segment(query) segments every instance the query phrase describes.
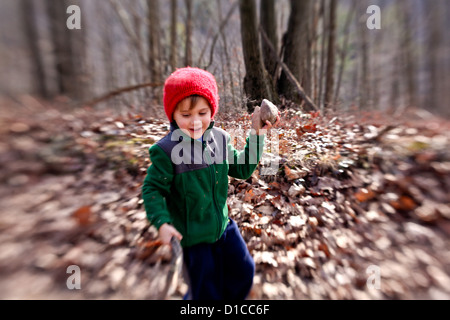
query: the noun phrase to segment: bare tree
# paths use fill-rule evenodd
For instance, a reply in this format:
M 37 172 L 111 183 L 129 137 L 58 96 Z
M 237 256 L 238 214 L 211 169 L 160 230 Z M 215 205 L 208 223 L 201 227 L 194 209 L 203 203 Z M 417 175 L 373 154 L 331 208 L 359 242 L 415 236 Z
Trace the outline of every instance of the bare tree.
M 186 32 L 185 53 L 185 66 L 192 66 L 192 61 L 193 63 L 192 56 L 192 0 L 185 0 L 186 10 L 187 14 L 186 23 Z
M 226 70 L 227 68 L 228 74 L 228 78 L 232 100 L 232 102 L 235 109 L 237 106 L 236 98 L 234 90 L 234 78 L 232 72 L 231 64 L 231 60 L 228 52 L 228 48 L 227 39 L 225 33 L 223 32 L 223 28 L 219 28 L 219 32 L 220 32 L 223 44 L 224 54 L 226 60 Z M 217 21 L 222 21 L 222 14 L 221 1 L 217 0 L 218 16 L 219 20 Z M 226 81 L 224 81 L 224 88 L 226 88 Z M 223 67 L 222 66 L 223 72 L 224 74 L 225 72 L 225 68 Z M 232 9 L 235 6 L 233 5 Z M 223 62 L 222 60 L 222 64 L 223 66 Z
M 148 58 L 151 81 L 154 83 L 160 83 L 162 80 L 162 57 L 161 38 L 160 21 L 159 17 L 160 13 L 159 6 L 159 0 L 147 0 L 148 8 L 148 30 L 149 60 Z M 160 100 L 160 91 L 156 90 L 154 93 L 156 99 Z
M 135 49 L 139 59 L 141 65 L 147 65 L 148 58 L 145 55 L 144 45 L 143 47 L 144 42 L 140 39 L 139 35 L 136 31 L 131 24 L 130 20 L 130 16 L 124 8 L 119 4 L 118 0 L 108 0 L 114 9 L 125 32 L 128 37 L 131 44 Z M 46 0 L 51 1 L 52 0 Z
M 278 41 L 276 11 L 275 0 L 260 0 L 260 23 L 262 28 L 268 37 L 268 38 L 274 49 L 278 52 Z M 272 57 L 272 53 L 270 48 L 268 44 L 262 41 L 262 50 L 265 67 L 272 79 L 275 75 L 276 61 Z
M 356 0 L 352 0 L 350 11 L 347 14 L 346 21 L 343 29 L 344 37 L 342 48 L 340 48 L 340 55 L 339 53 L 340 60 L 340 64 L 334 98 L 334 104 L 336 104 L 339 97 L 343 73 L 346 65 L 346 60 L 349 49 L 348 50 L 349 38 L 349 32 L 350 24 L 354 15 L 356 7 Z
M 108 7 L 109 8 L 104 8 L 101 2 L 97 1 L 94 4 L 97 11 L 103 10 L 102 22 L 102 27 L 101 31 L 102 37 L 102 41 L 101 50 L 103 62 L 103 69 L 105 76 L 105 85 L 107 90 L 113 90 L 118 84 L 118 80 L 117 67 L 114 62 L 115 60 L 115 54 L 116 50 L 114 42 L 114 31 L 107 25 L 106 21 L 108 21 L 114 13 L 112 12 L 114 8 Z M 113 99 L 110 104 L 112 104 L 118 110 L 119 104 L 117 99 Z
M 49 21 L 52 40 L 55 63 L 57 89 L 59 94 L 64 94 L 76 100 L 82 100 L 89 96 L 85 66 L 86 60 L 86 51 L 85 34 L 86 26 L 80 30 L 70 30 L 65 27 L 67 18 L 66 11 L 70 4 L 80 4 L 78 0 L 74 0 L 69 2 L 65 0 L 58 1 L 46 0 L 46 5 Z
M 360 108 L 364 109 L 369 106 L 370 95 L 369 88 L 369 45 L 368 41 L 367 28 L 361 26 L 364 22 L 365 16 L 363 15 L 357 19 L 357 26 L 359 46 L 360 65 L 360 69 L 359 76 L 360 74 L 359 85 L 359 104 Z M 365 12 L 366 8 L 364 3 L 358 1 L 359 12 Z
M 173 71 L 176 69 L 177 65 L 177 0 L 171 0 L 171 14 L 170 35 L 170 59 L 169 57 L 171 69 Z
M 413 47 L 412 31 L 413 27 L 412 18 L 412 12 L 409 1 L 402 0 L 399 4 L 400 8 L 399 9 L 400 16 L 403 24 L 402 25 L 403 36 L 401 37 L 402 41 L 402 59 L 404 62 L 404 73 L 407 91 L 407 102 L 408 106 L 413 106 L 417 105 L 417 87 L 415 79 L 416 75 L 416 66 Z
M 311 71 L 312 91 L 311 95 L 313 100 L 317 103 L 318 99 L 318 64 L 319 58 L 318 51 L 318 28 L 320 16 L 321 2 L 315 1 L 313 5 L 313 11 L 311 27 L 311 54 L 312 64 Z
M 241 25 L 241 34 L 245 65 L 246 69 L 246 74 L 244 78 L 244 90 L 249 99 L 247 106 L 250 112 L 252 112 L 256 104 L 258 104 L 265 98 L 275 102 L 279 101 L 277 95 L 272 85 L 262 59 L 261 47 L 259 39 L 256 6 L 255 0 L 240 0 L 239 4 Z
M 312 11 L 312 2 L 309 0 L 305 0 L 301 1 L 291 0 L 291 11 L 288 24 L 288 28 L 283 38 L 284 56 L 283 61 L 301 85 L 304 86 L 305 82 L 310 82 L 305 78 L 307 77 L 306 68 L 307 63 L 308 37 L 308 26 L 309 16 Z M 278 84 L 278 92 L 283 95 L 288 99 L 300 103 L 300 98 L 296 88 L 288 78 L 285 72 L 282 72 Z M 307 95 L 309 95 L 310 88 L 304 88 Z
M 335 52 L 336 18 L 336 14 L 337 0 L 331 0 L 330 4 L 329 17 L 329 31 L 328 36 L 327 59 L 326 77 L 325 100 L 325 108 L 328 108 L 333 102 L 333 98 L 335 66 Z
M 40 37 L 37 31 L 37 27 L 35 19 L 36 15 L 34 5 L 34 1 L 30 0 L 21 0 L 21 8 L 23 16 L 25 35 L 27 45 L 28 45 L 32 63 L 34 70 L 33 74 L 32 74 L 34 85 L 37 89 L 37 93 L 44 98 L 49 98 L 50 94 L 47 85 L 47 79 L 43 62 L 42 53 L 39 44 Z
M 326 48 L 326 43 L 327 33 L 328 29 L 327 24 L 328 19 L 326 18 L 327 14 L 327 5 L 326 0 L 321 1 L 320 11 L 321 21 L 322 19 L 321 28 L 322 29 L 321 38 L 320 61 L 318 79 L 318 94 L 317 103 L 320 107 L 323 112 L 323 105 L 322 101 L 323 91 L 323 87 L 324 69 L 326 61 L 326 54 L 325 56 Z
M 442 32 L 440 26 L 442 25 L 440 20 L 441 16 L 440 7 L 438 6 L 436 1 L 426 2 L 426 9 L 425 13 L 427 16 L 427 57 L 426 61 L 428 72 L 428 83 L 429 85 L 427 90 L 428 96 L 426 103 L 427 107 L 431 110 L 437 111 L 439 107 L 440 101 L 439 97 L 442 79 L 440 79 L 440 61 L 439 56 L 442 44 Z

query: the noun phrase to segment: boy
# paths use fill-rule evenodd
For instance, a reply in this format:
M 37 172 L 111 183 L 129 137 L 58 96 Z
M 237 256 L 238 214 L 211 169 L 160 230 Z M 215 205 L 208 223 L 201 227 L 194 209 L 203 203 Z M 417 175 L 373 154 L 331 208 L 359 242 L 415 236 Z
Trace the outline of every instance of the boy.
M 252 287 L 255 265 L 235 222 L 228 218 L 228 208 L 226 202 L 228 191 L 228 175 L 242 179 L 250 178 L 260 159 L 264 143 L 264 132 L 272 127 L 269 121 L 262 129 L 259 120 L 259 107 L 255 108 L 252 118 L 252 132 L 247 139 L 245 150 L 239 152 L 230 144 L 230 136 L 224 130 L 214 127 L 214 117 L 218 110 L 219 96 L 216 82 L 214 76 L 205 70 L 187 67 L 178 69 L 166 80 L 164 88 L 164 108 L 171 125 L 171 132 L 155 144 L 149 150 L 152 163 L 143 184 L 142 193 L 148 220 L 159 230 L 159 237 L 163 244 L 169 244 L 172 237 L 179 238 L 183 247 L 184 261 L 189 277 L 189 290 L 186 297 L 192 299 L 245 299 Z

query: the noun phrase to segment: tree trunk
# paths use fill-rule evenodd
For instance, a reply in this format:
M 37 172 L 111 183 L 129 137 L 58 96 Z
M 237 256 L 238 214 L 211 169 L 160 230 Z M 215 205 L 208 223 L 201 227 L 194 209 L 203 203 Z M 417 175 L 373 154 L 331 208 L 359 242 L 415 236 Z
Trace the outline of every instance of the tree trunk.
M 306 64 L 308 45 L 308 38 L 304 36 L 308 34 L 308 21 L 312 6 L 310 0 L 296 1 L 298 0 L 291 0 L 291 11 L 289 19 L 287 32 L 284 36 L 284 62 L 298 82 L 303 86 L 307 80 L 306 77 Z M 285 72 L 282 72 L 278 84 L 278 92 L 283 95 L 289 100 L 299 103 L 302 102 L 295 87 L 289 80 Z M 306 94 L 309 95 L 310 88 L 305 88 Z
M 172 72 L 176 70 L 177 64 L 177 0 L 171 0 L 171 16 L 170 37 L 170 57 L 169 59 Z
M 278 98 L 269 78 L 269 76 L 265 68 L 263 63 L 257 23 L 257 19 L 256 4 L 255 0 L 240 0 L 240 10 L 241 32 L 242 43 L 244 59 L 246 70 L 246 74 L 244 78 L 244 90 L 249 100 L 247 103 L 248 112 L 252 112 L 255 106 L 261 102 L 265 98 L 275 103 L 278 103 Z
M 365 26 L 361 27 L 360 23 L 361 22 L 357 21 L 357 29 L 359 32 L 359 37 L 360 45 L 359 49 L 360 59 L 360 66 L 361 70 L 360 75 L 361 77 L 359 81 L 359 107 L 364 110 L 369 104 L 370 95 L 369 90 L 369 78 L 368 80 L 369 72 L 369 48 L 367 36 L 367 30 L 368 30 Z M 366 9 L 365 4 L 362 3 L 358 3 L 359 5 L 360 12 L 364 12 Z
M 69 32 L 65 27 L 65 14 L 66 10 L 65 1 L 56 1 L 48 0 L 46 1 L 52 40 L 54 57 L 56 72 L 57 94 L 73 94 L 75 90 L 74 85 L 73 76 L 74 72 L 71 59 L 72 55 Z
M 278 52 L 278 43 L 277 26 L 276 11 L 275 0 L 260 0 L 260 24 L 267 36 L 274 49 Z M 262 50 L 264 62 L 266 69 L 271 77 L 273 78 L 275 74 L 275 69 L 277 64 L 275 60 L 273 59 L 271 50 L 266 43 L 262 40 Z
M 38 43 L 39 43 L 39 36 L 37 31 L 37 27 L 35 19 L 35 15 L 34 0 L 22 0 L 20 4 L 21 4 L 21 9 L 23 16 L 24 25 L 26 41 L 31 55 L 31 60 L 33 68 L 33 74 L 32 76 L 35 88 L 37 89 L 37 94 L 44 98 L 49 98 L 50 94 L 48 90 L 46 81 L 47 79 L 44 65 L 42 57 L 42 53 Z
M 312 66 L 312 61 L 313 51 L 312 53 L 313 44 L 316 33 L 314 21 L 315 3 L 311 2 L 309 9 L 308 7 L 309 16 L 306 23 L 306 28 L 307 42 L 305 50 L 304 75 L 303 77 L 304 81 L 304 86 L 305 90 L 310 97 L 313 93 Z
M 335 49 L 336 19 L 336 14 L 337 0 L 331 0 L 330 4 L 329 17 L 329 30 L 328 37 L 327 60 L 326 78 L 325 99 L 325 109 L 329 108 L 333 102 L 334 85 L 335 63 Z
M 116 49 L 114 45 L 114 39 L 115 35 L 113 30 L 107 26 L 107 21 L 112 17 L 111 13 L 112 8 L 104 8 L 104 4 L 96 0 L 95 5 L 95 10 L 103 10 L 105 15 L 102 21 L 102 32 L 103 36 L 101 40 L 102 42 L 101 51 L 104 64 L 103 69 L 104 67 L 105 81 L 106 91 L 110 91 L 117 87 L 118 83 L 118 79 L 117 68 L 115 62 Z M 108 107 L 112 106 L 115 110 L 119 110 L 119 105 L 118 99 L 114 99 L 108 103 Z M 96 88 L 97 90 L 100 88 Z
M 408 106 L 417 106 L 416 94 L 417 88 L 415 79 L 416 73 L 416 60 L 414 57 L 414 53 L 412 43 L 412 30 L 414 26 L 411 20 L 411 16 L 412 12 L 409 1 L 402 0 L 399 4 L 398 11 L 402 18 L 402 29 L 404 33 L 402 37 L 403 42 L 402 45 L 402 59 L 404 62 L 404 67 L 405 69 L 403 73 L 405 77 L 406 86 L 407 92 L 407 97 L 406 101 Z
M 328 28 L 327 25 L 327 18 L 326 20 L 327 13 L 327 9 L 326 0 L 321 0 L 321 7 L 320 14 L 322 18 L 322 29 L 321 42 L 320 57 L 320 61 L 318 81 L 319 85 L 318 92 L 318 105 L 322 112 L 323 110 L 323 83 L 325 62 L 326 40 L 326 36 Z
M 186 34 L 185 53 L 185 66 L 192 66 L 192 35 L 192 0 L 185 0 L 187 14 L 186 25 Z
M 148 34 L 149 56 L 149 68 L 152 82 L 156 83 L 160 82 L 162 77 L 161 54 L 161 34 L 160 30 L 159 9 L 159 0 L 147 0 L 148 8 Z
M 391 87 L 390 100 L 390 109 L 393 111 L 400 108 L 399 104 L 400 86 L 399 71 L 400 73 L 399 62 L 399 56 L 398 52 L 395 52 L 394 55 L 392 63 Z M 394 49 L 395 51 L 400 50 L 398 49 Z
M 222 39 L 224 48 L 224 52 L 228 74 L 228 78 L 232 100 L 233 105 L 236 110 L 237 107 L 236 96 L 234 90 L 234 80 L 231 67 L 231 60 L 229 56 L 228 49 L 227 39 L 222 29 L 221 28 L 220 32 Z M 222 17 L 221 0 L 217 0 L 218 14 L 219 21 L 222 21 Z M 225 87 L 226 81 L 225 83 L 224 81 L 224 89 Z
M 313 19 L 311 31 L 312 37 L 311 49 L 312 53 L 312 73 L 311 77 L 312 85 L 312 93 L 311 95 L 313 100 L 317 105 L 318 101 L 318 64 L 319 58 L 317 46 L 318 40 L 318 24 L 320 16 L 320 9 L 321 4 L 319 1 L 315 1 L 313 7 Z
M 428 93 L 428 98 L 426 101 L 426 108 L 433 111 L 437 111 L 439 108 L 440 101 L 439 97 L 441 84 L 440 74 L 439 70 L 441 61 L 439 61 L 439 50 L 442 44 L 442 38 L 440 26 L 440 8 L 435 1 L 426 2 L 427 19 L 428 23 L 426 29 L 428 33 L 427 44 L 427 52 L 428 82 L 429 86 Z
M 149 65 L 150 75 L 151 82 L 156 83 L 160 83 L 162 80 L 162 57 L 161 38 L 160 21 L 159 17 L 160 13 L 159 6 L 159 0 L 147 0 L 148 8 L 148 35 L 149 57 L 148 61 Z M 153 95 L 156 100 L 160 103 L 161 97 L 161 91 L 156 89 L 157 90 L 153 90 Z
M 356 5 L 357 0 L 353 0 L 350 11 L 347 14 L 346 20 L 344 28 L 344 38 L 343 45 L 340 51 L 340 65 L 338 73 L 338 77 L 336 87 L 333 103 L 337 104 L 341 87 L 341 83 L 348 51 L 349 33 L 350 24 L 352 20 L 355 11 Z
M 86 70 L 85 33 L 86 27 L 82 17 L 82 30 L 69 30 L 66 26 L 66 20 L 68 17 L 66 13 L 67 8 L 72 4 L 79 5 L 79 1 L 74 0 L 69 2 L 63 0 L 57 1 L 47 0 L 46 5 L 49 21 L 53 47 L 56 72 L 57 93 L 66 95 L 75 100 L 83 101 L 88 95 L 88 90 Z

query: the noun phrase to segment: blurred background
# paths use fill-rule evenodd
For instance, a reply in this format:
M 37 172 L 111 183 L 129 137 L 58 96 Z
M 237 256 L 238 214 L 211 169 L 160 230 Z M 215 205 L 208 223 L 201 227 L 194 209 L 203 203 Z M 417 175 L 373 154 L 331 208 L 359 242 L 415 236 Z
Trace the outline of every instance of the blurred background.
M 157 241 L 157 230 L 148 223 L 141 195 L 142 182 L 150 163 L 148 148 L 168 133 L 168 124 L 162 107 L 163 81 L 177 68 L 188 66 L 203 68 L 216 75 L 221 101 L 216 125 L 240 133 L 250 128 L 249 113 L 265 97 L 280 106 L 284 122 L 275 132 L 277 146 L 264 153 L 266 164 L 276 159 L 280 166 L 275 176 L 254 175 L 246 181 L 230 180 L 229 196 L 230 216 L 236 220 L 257 266 L 251 299 L 450 299 L 450 137 L 449 133 L 450 69 L 450 0 L 0 0 L 0 299 L 108 299 L 160 299 L 170 267 L 170 250 Z M 69 290 L 67 267 L 75 265 L 81 268 L 81 290 Z M 371 289 L 368 283 L 371 267 L 381 271 L 381 288 Z M 186 291 L 187 284 L 180 281 L 170 298 L 181 299 Z M 78 5 L 80 29 L 69 29 L 66 23 L 77 23 L 77 12 L 66 12 L 70 5 Z M 380 29 L 368 29 L 367 24 L 379 24 Z M 245 143 L 245 135 L 239 135 L 235 141 Z M 369 5 L 381 11 L 368 11 Z
M 163 81 L 175 68 L 187 65 L 206 69 L 216 75 L 220 88 L 222 110 L 229 111 L 265 97 L 280 103 L 281 99 L 302 103 L 302 99 L 273 55 L 275 51 L 299 82 L 305 94 L 321 109 L 347 110 L 351 105 L 361 109 L 399 112 L 411 106 L 448 117 L 450 92 L 450 38 L 446 32 L 450 27 L 450 2 L 446 0 L 329 0 L 311 1 L 266 0 L 256 1 L 210 0 L 105 0 L 99 1 L 77 0 L 0 0 L 0 94 L 10 99 L 26 94 L 48 99 L 63 96 L 77 102 L 86 103 L 114 91 L 138 85 L 141 89 L 125 90 L 106 102 L 118 110 L 132 106 L 156 112 L 160 110 Z M 65 12 L 69 5 L 78 5 L 81 11 L 81 30 L 69 30 L 65 24 L 71 14 Z M 366 22 L 372 14 L 366 12 L 370 4 L 380 7 L 381 29 L 367 29 Z M 256 92 L 255 88 L 263 87 L 256 78 L 268 78 L 271 92 Z M 263 29 L 273 49 L 272 51 L 259 29 Z

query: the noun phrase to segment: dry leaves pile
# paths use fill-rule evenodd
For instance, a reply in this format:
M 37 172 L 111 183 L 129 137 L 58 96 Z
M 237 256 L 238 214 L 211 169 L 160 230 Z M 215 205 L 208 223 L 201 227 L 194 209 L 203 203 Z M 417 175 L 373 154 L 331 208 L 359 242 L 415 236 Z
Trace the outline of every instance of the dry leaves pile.
M 256 263 L 255 283 L 250 299 L 402 299 L 417 298 L 450 299 L 450 209 L 449 205 L 450 167 L 448 122 L 434 118 L 395 122 L 376 115 L 322 117 L 318 114 L 284 111 L 282 126 L 269 135 L 264 156 L 256 172 L 246 181 L 230 178 L 229 198 L 230 216 L 237 221 Z M 35 102 L 32 109 L 5 108 L 0 115 L 0 197 L 0 298 L 158 299 L 169 268 L 170 250 L 156 240 L 156 230 L 148 224 L 140 195 L 142 182 L 149 164 L 147 148 L 167 133 L 167 122 L 131 113 L 124 116 L 88 109 L 69 110 L 61 107 L 43 106 Z M 79 265 L 81 272 L 81 290 L 69 290 L 66 285 L 68 265 Z M 229 131 L 249 129 L 249 117 L 238 119 L 221 119 L 216 124 Z M 180 298 L 187 287 L 181 280 L 171 298 Z M 265 167 L 277 163 L 275 175 L 261 175 Z M 236 147 L 242 146 L 244 135 L 235 135 Z M 379 279 L 373 271 L 379 271 Z

